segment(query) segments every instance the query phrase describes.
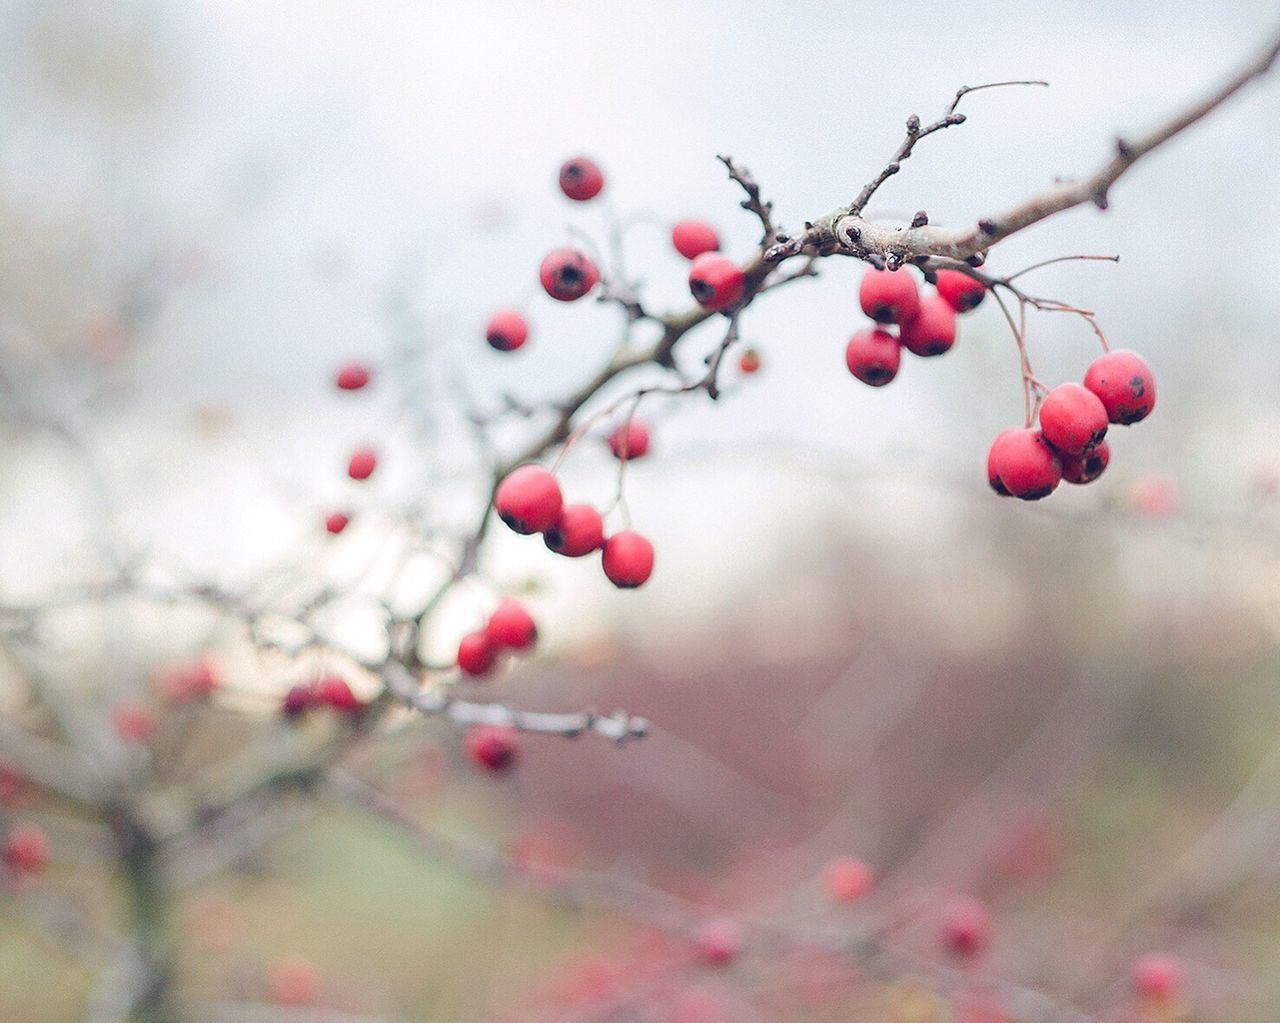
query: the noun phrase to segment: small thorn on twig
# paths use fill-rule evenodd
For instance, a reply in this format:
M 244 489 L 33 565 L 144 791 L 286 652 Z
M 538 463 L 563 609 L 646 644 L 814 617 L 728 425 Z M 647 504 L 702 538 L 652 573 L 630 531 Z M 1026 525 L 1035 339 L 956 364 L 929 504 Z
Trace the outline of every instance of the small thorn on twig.
M 982 233 L 990 236 L 996 234 L 998 229 L 995 221 L 989 218 L 983 218 L 978 221 L 978 226 Z
M 1104 211 L 1109 208 L 1109 199 L 1105 189 L 1096 193 L 1091 197 L 1093 202 L 1098 209 Z
M 885 175 L 892 175 L 898 173 L 901 168 L 899 162 L 892 162 L 885 167 Z
M 911 222 L 911 228 L 917 228 L 927 226 L 929 222 L 927 211 L 921 210 L 916 212 Z
M 975 268 L 980 267 L 985 263 L 985 255 L 982 253 L 976 253 L 966 258 L 965 261 L 968 265 Z
M 919 132 L 921 125 L 920 116 L 912 114 L 908 119 L 906 123 L 906 129 L 909 134 L 913 135 Z
M 1122 158 L 1126 159 L 1132 156 L 1134 150 L 1128 140 L 1121 136 L 1116 138 L 1115 143 L 1117 154 Z

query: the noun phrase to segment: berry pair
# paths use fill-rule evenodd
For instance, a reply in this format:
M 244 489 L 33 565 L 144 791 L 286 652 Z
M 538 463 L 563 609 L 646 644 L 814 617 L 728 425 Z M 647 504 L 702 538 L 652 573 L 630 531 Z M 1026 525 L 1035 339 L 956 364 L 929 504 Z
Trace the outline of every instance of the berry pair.
M 512 598 L 503 598 L 490 615 L 483 628 L 462 637 L 457 654 L 457 664 L 463 674 L 473 678 L 483 678 L 491 672 L 504 652 L 530 652 L 537 643 L 537 629 L 535 621 L 521 602 Z
M 343 715 L 358 716 L 365 706 L 344 678 L 335 675 L 323 677 L 312 682 L 294 685 L 286 693 L 282 702 L 282 711 L 287 718 L 293 719 L 312 709 L 327 707 Z

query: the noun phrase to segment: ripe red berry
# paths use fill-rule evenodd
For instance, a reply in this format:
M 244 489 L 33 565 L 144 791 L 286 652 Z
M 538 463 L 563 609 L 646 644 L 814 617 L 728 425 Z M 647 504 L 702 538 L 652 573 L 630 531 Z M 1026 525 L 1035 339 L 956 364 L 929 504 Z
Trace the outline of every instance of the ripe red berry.
M 856 332 L 850 339 L 846 348 L 846 363 L 850 372 L 861 381 L 873 387 L 883 386 L 894 379 L 899 369 L 901 358 L 901 344 L 897 338 L 881 328 L 869 328 Z
M 739 369 L 744 374 L 750 375 L 759 371 L 761 367 L 762 361 L 758 352 L 754 349 L 746 349 L 741 354 L 739 360 Z
M 624 460 L 630 460 L 642 457 L 648 452 L 650 441 L 650 429 L 644 421 L 633 416 L 621 424 L 608 436 L 608 444 L 615 457 Z
M 1092 392 L 1082 385 L 1071 382 L 1054 387 L 1044 399 L 1040 409 L 1040 427 L 1045 437 L 1060 453 L 1077 455 L 1102 441 L 1107 431 L 1108 413 L 1101 400 Z
M 336 384 L 339 389 L 351 391 L 363 389 L 371 380 L 371 372 L 366 365 L 356 362 L 352 362 L 341 367 L 336 376 Z
M 604 183 L 603 173 L 595 162 L 585 157 L 576 157 L 565 162 L 559 171 L 559 186 L 567 197 L 576 201 L 585 201 L 595 197 L 602 190 Z
M 543 289 L 554 299 L 567 302 L 576 300 L 588 293 L 599 281 L 599 272 L 593 261 L 582 253 L 573 249 L 564 248 L 554 250 L 545 257 L 540 268 L 540 279 Z
M 311 708 L 318 701 L 315 687 L 309 684 L 296 684 L 287 691 L 282 702 L 282 712 L 288 718 L 295 718 Z
M 1140 421 L 1150 414 L 1156 401 L 1156 386 L 1151 368 L 1141 356 L 1131 350 L 1113 350 L 1099 357 L 1088 367 L 1083 385 L 1100 399 L 1105 408 L 1110 422 L 1125 425 Z
M 4 861 L 14 871 L 30 874 L 40 873 L 47 864 L 49 856 L 49 845 L 47 837 L 41 828 L 31 823 L 20 823 L 11 829 L 6 837 L 4 848 Z
M 745 288 L 745 274 L 735 261 L 717 252 L 707 252 L 696 257 L 691 265 L 689 277 L 689 288 L 696 301 L 706 309 L 721 310 L 732 306 L 742 298 Z
M 111 719 L 114 729 L 119 737 L 127 742 L 145 743 L 153 736 L 156 726 L 156 717 L 153 711 L 144 705 L 134 702 L 127 702 L 116 705 L 111 711 Z
M 291 956 L 280 960 L 271 967 L 268 978 L 268 986 L 271 1000 L 276 1004 L 294 1006 L 307 1005 L 315 1001 L 319 993 L 320 975 L 316 967 L 307 960 L 299 956 Z
M 363 447 L 352 454 L 349 461 L 348 474 L 352 479 L 360 481 L 370 478 L 377 465 L 377 457 L 374 451 Z
M 499 650 L 490 637 L 487 631 L 482 629 L 465 635 L 460 639 L 457 655 L 457 664 L 462 673 L 473 678 L 483 678 L 491 672 L 497 661 Z
M 942 923 L 942 938 L 945 946 L 952 954 L 966 958 L 980 955 L 990 942 L 991 921 L 989 912 L 981 902 L 969 897 L 957 897 L 944 908 Z
M 728 919 L 711 920 L 703 925 L 696 936 L 695 945 L 699 958 L 709 966 L 726 966 L 736 958 L 742 948 L 742 935 L 740 927 L 735 921 Z
M 523 535 L 544 532 L 559 521 L 563 505 L 563 499 L 560 487 L 554 475 L 544 468 L 535 464 L 526 464 L 515 469 L 501 482 L 496 491 L 494 503 L 500 517 L 513 530 Z
M 622 530 L 609 538 L 604 544 L 602 562 L 605 575 L 619 588 L 637 588 L 649 579 L 654 566 L 654 549 L 652 543 L 642 535 L 632 530 Z
M 167 667 L 158 674 L 155 680 L 156 689 L 165 700 L 177 703 L 209 697 L 218 687 L 218 674 L 215 664 L 206 656 L 189 662 Z
M 339 512 L 334 512 L 327 516 L 325 523 L 328 533 L 336 535 L 342 533 L 346 528 L 350 522 L 350 518 L 347 514 Z
M 564 505 L 558 523 L 546 530 L 544 538 L 547 547 L 554 552 L 570 557 L 581 557 L 600 549 L 604 543 L 602 515 L 589 504 Z
M 844 902 L 857 900 L 871 891 L 876 877 L 873 868 L 865 862 L 854 857 L 842 856 L 829 861 L 824 871 L 823 878 L 826 889 L 833 899 Z
M 925 357 L 941 355 L 952 348 L 956 338 L 956 314 L 950 305 L 936 295 L 924 295 L 920 300 L 916 316 L 902 325 L 899 332 L 901 344 L 915 355 Z
M 1089 449 L 1078 455 L 1061 455 L 1060 460 L 1063 480 L 1068 483 L 1078 485 L 1088 484 L 1100 477 L 1109 464 L 1110 454 L 1109 444 L 1104 440 L 1095 447 Z
M 355 694 L 346 680 L 338 676 L 326 676 L 316 682 L 314 688 L 314 702 L 326 705 L 338 712 L 346 714 L 355 714 L 363 708 L 363 703 Z
M 513 727 L 508 725 L 482 724 L 474 724 L 468 728 L 466 736 L 466 749 L 471 760 L 478 765 L 494 772 L 501 772 L 512 768 L 519 758 L 520 748 L 518 731 Z
M 1038 500 L 1050 494 L 1061 480 L 1061 465 L 1056 453 L 1037 429 L 1007 429 L 998 434 L 990 449 L 988 457 L 988 476 L 991 487 L 1003 496 L 1013 496 L 1026 500 Z
M 516 650 L 530 650 L 537 641 L 537 629 L 535 621 L 521 602 L 513 598 L 503 598 L 493 611 L 485 627 L 484 633 L 490 643 L 495 647 Z
M 1179 994 L 1183 986 L 1184 979 L 1182 966 L 1174 957 L 1161 953 L 1153 953 L 1142 956 L 1133 963 L 1131 970 L 1130 981 L 1135 994 L 1152 1001 L 1161 1002 L 1169 1002 Z
M 526 319 L 520 312 L 509 309 L 502 309 L 493 314 L 486 326 L 486 341 L 495 350 L 506 352 L 514 351 L 522 346 L 528 338 L 529 328 Z
M 720 242 L 717 232 L 709 223 L 695 219 L 685 219 L 676 223 L 672 230 L 672 243 L 676 250 L 684 257 L 691 260 L 705 253 L 719 250 Z
M 948 303 L 955 312 L 960 313 L 973 309 L 982 301 L 986 293 L 986 289 L 984 285 L 958 270 L 942 269 L 937 272 L 936 290 L 939 296 Z
M 907 271 L 880 270 L 870 267 L 865 273 L 860 286 L 860 303 L 864 313 L 880 323 L 894 323 L 901 324 L 914 318 L 919 310 L 919 296 L 916 281 Z

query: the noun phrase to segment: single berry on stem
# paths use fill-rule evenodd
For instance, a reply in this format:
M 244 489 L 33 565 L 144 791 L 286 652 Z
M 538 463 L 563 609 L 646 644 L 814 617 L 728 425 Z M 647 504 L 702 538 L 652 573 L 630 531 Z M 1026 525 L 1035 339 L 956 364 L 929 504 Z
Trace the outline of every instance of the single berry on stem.
M 499 485 L 495 494 L 494 505 L 500 517 L 513 530 L 522 534 L 541 533 L 554 526 L 559 520 L 563 506 L 563 498 L 558 481 L 552 473 L 537 464 L 527 464 L 514 469 Z
M 1102 401 L 1091 391 L 1082 385 L 1069 382 L 1054 387 L 1044 398 L 1039 414 L 1041 430 L 1045 437 L 1061 454 L 1077 455 L 1100 443 L 1106 435 L 1108 424 L 1108 415 Z
M 729 965 L 740 953 L 742 945 L 742 932 L 738 924 L 733 920 L 725 918 L 710 921 L 704 924 L 698 932 L 695 941 L 695 947 L 700 959 L 707 965 L 721 967 Z
M 316 704 L 317 700 L 317 695 L 315 687 L 309 684 L 294 684 L 286 693 L 282 701 L 281 709 L 286 718 L 296 718 Z
M 328 515 L 325 521 L 326 529 L 330 534 L 336 535 L 341 533 L 346 529 L 350 522 L 350 518 L 347 514 L 339 512 L 335 512 Z
M 759 353 L 756 349 L 749 348 L 742 352 L 739 359 L 739 368 L 742 373 L 748 375 L 754 374 L 760 370 L 762 363 L 761 357 Z
M 545 531 L 544 538 L 547 547 L 554 552 L 569 557 L 581 557 L 600 549 L 604 543 L 604 528 L 602 516 L 592 505 L 578 503 L 564 506 L 558 521 Z
M 13 871 L 28 874 L 37 874 L 44 870 L 49 858 L 49 844 L 46 834 L 39 826 L 29 823 L 19 823 L 8 832 L 4 845 L 4 861 Z
M 481 678 L 487 676 L 492 670 L 496 663 L 499 651 L 490 637 L 486 629 L 464 635 L 460 641 L 457 654 L 457 664 L 462 673 L 473 678 Z
M 654 549 L 652 543 L 644 536 L 632 530 L 627 529 L 617 532 L 604 543 L 602 564 L 606 577 L 619 588 L 635 588 L 644 584 L 652 574 L 654 563 Z
M 350 391 L 361 390 L 371 381 L 371 371 L 364 363 L 352 362 L 342 366 L 336 376 L 336 386 L 340 389 Z
M 957 329 L 955 312 L 950 305 L 936 295 L 926 295 L 920 298 L 916 316 L 902 325 L 899 332 L 901 344 L 915 355 L 925 357 L 941 355 L 951 349 L 955 342 Z
M 948 303 L 955 312 L 960 313 L 973 309 L 982 301 L 986 293 L 986 287 L 980 282 L 958 270 L 942 269 L 937 272 L 936 289 L 939 296 Z
M 998 434 L 990 449 L 988 457 L 988 476 L 991 487 L 1003 496 L 1010 495 L 1025 500 L 1038 500 L 1051 494 L 1061 480 L 1061 465 L 1057 454 L 1038 430 L 1028 429 L 1007 429 Z
M 723 310 L 737 303 L 743 296 L 745 289 L 745 274 L 735 261 L 717 252 L 707 252 L 695 258 L 690 268 L 689 281 L 690 292 L 699 304 L 710 310 Z
M 580 156 L 566 161 L 562 166 L 559 173 L 559 185 L 564 194 L 569 198 L 576 201 L 587 201 L 599 194 L 604 184 L 604 176 L 598 165 L 589 158 Z
M 314 688 L 314 702 L 328 706 L 339 713 L 348 714 L 355 714 L 363 708 L 363 703 L 355 694 L 346 680 L 339 676 L 326 676 L 316 682 Z
M 1111 423 L 1130 425 L 1147 417 L 1155 406 L 1156 388 L 1153 372 L 1144 359 L 1132 350 L 1117 349 L 1106 353 L 1098 358 L 1088 367 L 1083 384 L 1101 400 Z
M 991 933 L 991 921 L 989 912 L 983 903 L 969 897 L 956 897 L 944 908 L 942 923 L 942 940 L 948 951 L 959 958 L 973 958 L 983 953 L 989 944 Z
M 823 879 L 826 888 L 831 897 L 837 901 L 846 902 L 857 900 L 869 893 L 874 886 L 875 878 L 874 869 L 864 861 L 851 856 L 841 856 L 830 861 L 824 870 Z
M 376 469 L 377 463 L 376 453 L 370 448 L 362 448 L 355 451 L 350 458 L 348 468 L 348 474 L 353 480 L 362 481 L 368 479 Z
M 466 736 L 466 749 L 471 760 L 478 765 L 494 772 L 503 772 L 515 766 L 520 754 L 519 734 L 511 725 L 487 724 L 473 724 L 468 728 Z
M 884 386 L 894 379 L 899 369 L 901 360 L 901 344 L 895 336 L 880 328 L 868 328 L 857 332 L 850 338 L 846 348 L 846 364 L 850 372 L 857 378 L 870 386 L 877 387 Z
M 859 293 L 861 307 L 866 315 L 883 324 L 901 324 L 915 318 L 919 308 L 919 296 L 916 280 L 905 270 L 893 271 L 876 269 L 871 266 L 863 276 Z
M 704 253 L 718 251 L 720 247 L 720 241 L 717 233 L 713 227 L 704 221 L 693 219 L 684 219 L 674 225 L 672 231 L 672 243 L 678 253 L 691 261 Z
M 642 457 L 648 452 L 650 443 L 650 429 L 644 421 L 632 416 L 611 432 L 607 439 L 608 444 L 615 457 L 624 460 L 630 460 Z
M 520 348 L 528 339 L 529 327 L 525 318 L 520 312 L 510 309 L 501 309 L 494 313 L 488 321 L 485 334 L 487 343 L 497 351 L 509 352 Z
M 584 297 L 598 282 L 600 277 L 598 269 L 592 260 L 584 254 L 574 249 L 564 248 L 554 250 L 545 257 L 540 267 L 540 281 L 547 294 L 558 301 L 569 302 Z
M 535 621 L 521 602 L 509 597 L 501 600 L 491 615 L 485 627 L 484 633 L 494 647 L 525 651 L 531 649 L 537 641 L 537 627 Z

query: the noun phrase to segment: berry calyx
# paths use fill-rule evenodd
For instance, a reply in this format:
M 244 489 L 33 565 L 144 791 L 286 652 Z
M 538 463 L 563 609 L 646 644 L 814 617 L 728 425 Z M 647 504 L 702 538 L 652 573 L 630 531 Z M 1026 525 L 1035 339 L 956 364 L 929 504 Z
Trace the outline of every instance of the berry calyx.
M 988 478 L 993 489 L 1003 496 L 1013 496 L 1028 501 L 1041 499 L 1051 493 L 1061 480 L 1061 465 L 1057 454 L 1037 429 L 1007 429 L 998 434 L 988 453 Z
M 564 505 L 558 522 L 545 531 L 544 538 L 547 547 L 554 552 L 569 557 L 581 557 L 600 549 L 604 543 L 604 528 L 602 515 L 592 506 L 587 504 Z
M 648 452 L 650 441 L 650 429 L 644 421 L 633 416 L 620 425 L 606 438 L 613 455 L 621 460 L 630 460 L 642 457 Z
M 483 678 L 491 672 L 497 661 L 499 651 L 490 637 L 486 629 L 464 635 L 460 641 L 457 654 L 458 669 L 464 674 L 474 678 Z
M 687 219 L 677 222 L 672 229 L 672 244 L 682 257 L 692 260 L 705 253 L 720 250 L 720 240 L 714 228 L 704 221 L 693 219 Z
M 46 834 L 39 826 L 29 823 L 20 823 L 10 830 L 4 844 L 4 861 L 14 871 L 29 874 L 37 874 L 43 871 L 49 859 L 49 843 Z
M 862 310 L 875 321 L 886 324 L 892 323 L 901 324 L 915 318 L 919 308 L 919 295 L 916 281 L 907 271 L 878 270 L 873 267 L 867 270 L 861 282 L 859 296 Z
M 347 514 L 339 512 L 334 512 L 327 516 L 325 522 L 326 530 L 331 534 L 336 535 L 342 533 L 347 527 L 350 521 L 350 517 Z
M 494 647 L 523 651 L 531 649 L 537 641 L 537 627 L 535 621 L 521 602 L 513 598 L 503 598 L 493 611 L 485 627 L 484 634 Z
M 1076 455 L 1102 442 L 1108 428 L 1108 413 L 1101 400 L 1086 387 L 1072 382 L 1062 384 L 1049 391 L 1040 408 L 1040 428 L 1046 439 L 1062 454 Z
M 604 176 L 598 165 L 589 158 L 580 156 L 570 159 L 563 164 L 559 173 L 559 185 L 564 194 L 569 198 L 576 201 L 587 201 L 599 194 L 604 184 Z
M 353 362 L 344 365 L 340 368 L 335 378 L 336 386 L 342 390 L 353 391 L 363 389 L 371 380 L 371 371 L 364 363 Z
M 935 287 L 939 296 L 957 313 L 968 311 L 976 307 L 985 298 L 986 288 L 982 283 L 957 270 L 943 269 L 937 271 Z
M 976 957 L 986 950 L 990 940 L 991 920 L 987 908 L 978 900 L 968 897 L 958 897 L 948 904 L 943 913 L 942 926 L 942 937 L 944 945 L 953 955 L 964 958 Z
M 1151 953 L 1141 957 L 1133 963 L 1130 973 L 1130 981 L 1134 994 L 1154 1002 L 1168 1002 L 1176 998 L 1182 989 L 1184 980 L 1182 966 L 1175 957 L 1162 953 Z
M 1108 352 L 1098 358 L 1089 366 L 1084 379 L 1084 386 L 1101 400 L 1110 422 L 1129 426 L 1147 417 L 1155 406 L 1156 390 L 1153 372 L 1144 359 L 1133 351 L 1120 349 Z
M 720 967 L 729 965 L 738 955 L 742 946 L 742 935 L 740 926 L 732 919 L 719 919 L 706 922 L 698 932 L 695 941 L 695 947 L 699 958 L 707 965 Z
M 354 452 L 349 459 L 348 474 L 353 480 L 362 481 L 368 479 L 376 469 L 377 463 L 377 455 L 372 449 L 362 448 Z
M 742 373 L 748 375 L 754 374 L 760 370 L 762 363 L 761 357 L 756 349 L 746 349 L 741 354 L 739 360 L 739 368 Z
M 495 507 L 503 521 L 517 533 L 528 534 L 545 532 L 559 521 L 563 506 L 563 498 L 558 481 L 552 473 L 537 464 L 526 464 L 515 469 L 500 483 L 495 494 Z
M 475 724 L 468 728 L 465 741 L 468 756 L 477 765 L 494 772 L 503 772 L 515 766 L 520 754 L 519 734 L 511 725 Z
M 509 309 L 501 309 L 492 315 L 486 326 L 486 342 L 497 351 L 508 352 L 518 349 L 526 342 L 529 332 L 529 327 L 525 318 L 520 312 Z
M 917 314 L 901 326 L 899 333 L 901 344 L 915 355 L 925 357 L 941 355 L 951 349 L 956 339 L 956 313 L 948 303 L 936 295 L 927 295 L 920 298 Z
M 1062 455 L 1060 459 L 1063 481 L 1076 485 L 1084 485 L 1092 482 L 1101 476 L 1108 466 L 1110 458 L 1109 444 L 1104 440 L 1100 444 L 1077 455 Z
M 540 281 L 547 294 L 558 301 L 569 302 L 580 298 L 589 292 L 599 281 L 599 271 L 591 259 L 579 251 L 569 248 L 555 249 L 545 257 L 540 267 Z
M 870 386 L 879 387 L 889 383 L 894 379 L 899 369 L 901 358 L 901 342 L 889 332 L 879 328 L 869 328 L 856 332 L 850 339 L 846 348 L 846 364 L 850 372 L 857 378 Z
M 315 683 L 313 693 L 313 701 L 318 704 L 323 704 L 340 713 L 347 714 L 357 714 L 363 707 L 363 703 L 355 694 L 346 680 L 339 676 L 325 676 Z
M 829 861 L 823 873 L 823 881 L 828 892 L 834 900 L 842 902 L 854 901 L 866 895 L 874 887 L 875 875 L 874 869 L 867 863 L 854 857 L 842 856 Z
M 745 288 L 745 274 L 735 261 L 717 252 L 706 252 L 695 258 L 690 269 L 689 280 L 690 292 L 699 304 L 710 310 L 722 310 L 735 304 L 742 298 Z
M 637 588 L 646 582 L 652 574 L 654 563 L 654 549 L 652 543 L 644 536 L 632 530 L 622 530 L 612 536 L 604 543 L 602 565 L 606 576 L 618 588 Z

